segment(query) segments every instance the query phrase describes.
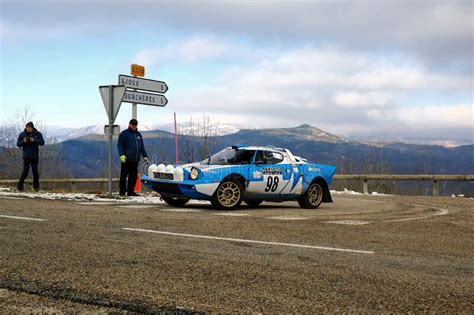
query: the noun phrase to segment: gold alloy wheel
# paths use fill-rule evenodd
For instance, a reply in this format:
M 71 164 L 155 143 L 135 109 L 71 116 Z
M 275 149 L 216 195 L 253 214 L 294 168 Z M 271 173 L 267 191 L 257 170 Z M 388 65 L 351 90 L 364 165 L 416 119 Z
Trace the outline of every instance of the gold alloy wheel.
M 240 194 L 241 194 L 239 186 L 235 183 L 231 181 L 222 184 L 219 188 L 217 193 L 217 197 L 220 203 L 226 207 L 231 207 L 235 206 L 238 202 L 240 198 Z
M 311 205 L 315 206 L 320 204 L 322 200 L 323 194 L 321 186 L 318 184 L 314 184 L 309 188 L 308 195 L 308 199 Z

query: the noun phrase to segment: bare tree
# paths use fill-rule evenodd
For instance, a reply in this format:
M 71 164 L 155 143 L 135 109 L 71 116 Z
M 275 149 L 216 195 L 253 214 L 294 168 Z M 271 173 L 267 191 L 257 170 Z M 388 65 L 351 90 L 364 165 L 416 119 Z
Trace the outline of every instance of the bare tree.
M 212 154 L 216 143 L 219 127 L 218 123 L 213 123 L 209 116 L 203 115 L 202 120 L 194 124 L 192 116 L 183 130 L 179 130 L 179 134 L 184 136 L 180 144 L 180 150 L 185 162 L 193 162 L 197 159 L 203 159 Z

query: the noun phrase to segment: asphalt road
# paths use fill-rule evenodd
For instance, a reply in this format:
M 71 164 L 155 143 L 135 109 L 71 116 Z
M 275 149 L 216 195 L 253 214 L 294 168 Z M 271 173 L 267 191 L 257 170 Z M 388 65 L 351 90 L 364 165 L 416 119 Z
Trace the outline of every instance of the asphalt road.
M 23 312 L 128 312 L 187 311 L 254 312 L 322 312 L 331 311 L 374 312 L 387 311 L 408 312 L 457 312 L 472 313 L 474 309 L 474 200 L 460 198 L 335 196 L 333 204 L 325 204 L 318 210 L 301 210 L 296 203 L 266 204 L 256 209 L 246 208 L 232 212 L 218 212 L 205 205 L 191 205 L 180 209 L 159 205 L 122 205 L 0 197 L 0 313 Z

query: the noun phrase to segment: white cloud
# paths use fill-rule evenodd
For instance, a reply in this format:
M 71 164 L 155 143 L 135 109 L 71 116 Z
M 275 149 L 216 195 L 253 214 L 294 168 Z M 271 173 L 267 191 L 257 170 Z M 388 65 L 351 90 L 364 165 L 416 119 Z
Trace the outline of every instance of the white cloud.
M 439 129 L 456 127 L 459 128 L 464 128 L 474 130 L 474 104 L 469 104 L 442 105 L 426 106 L 400 107 L 394 112 L 394 118 L 400 122 L 404 123 L 413 128 L 423 128 L 430 129 L 435 128 Z
M 438 73 L 431 72 L 412 61 L 403 63 L 399 60 L 372 58 L 366 55 L 340 51 L 334 48 L 307 47 L 282 53 L 276 58 L 263 59 L 251 66 L 241 67 L 232 66 L 223 71 L 213 86 L 205 86 L 176 96 L 173 101 L 173 105 L 183 111 L 198 113 L 205 112 L 213 117 L 219 117 L 224 121 L 258 121 L 261 126 L 285 125 L 289 126 L 306 122 L 322 127 L 327 127 L 328 131 L 347 135 L 354 132 L 378 133 L 384 131 L 403 132 L 406 127 L 428 134 L 433 128 L 444 128 L 472 130 L 472 104 L 447 104 L 406 106 L 413 103 L 422 104 L 423 97 L 432 93 L 443 93 L 447 96 L 470 91 L 470 78 L 459 75 L 444 76 Z
M 383 107 L 389 104 L 391 98 L 386 94 L 378 92 L 370 92 L 364 93 L 362 92 L 353 91 L 349 92 L 337 92 L 334 98 L 334 103 L 342 107 Z
M 235 41 L 230 40 L 223 37 L 212 35 L 200 35 L 173 41 L 164 46 L 163 45 L 144 49 L 138 52 L 132 61 L 152 66 L 161 63 L 176 61 L 181 62 L 215 61 L 220 60 L 235 62 L 251 60 L 257 60 L 263 56 L 273 53 L 270 49 L 260 48 L 248 48 L 244 45 Z

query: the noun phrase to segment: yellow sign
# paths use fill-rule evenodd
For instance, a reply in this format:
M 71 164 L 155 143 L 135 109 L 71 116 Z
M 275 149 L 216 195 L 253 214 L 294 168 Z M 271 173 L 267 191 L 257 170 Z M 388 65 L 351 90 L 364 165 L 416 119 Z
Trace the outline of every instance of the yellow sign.
M 137 64 L 132 64 L 131 67 L 131 75 L 140 77 L 144 77 L 145 75 L 145 67 Z

